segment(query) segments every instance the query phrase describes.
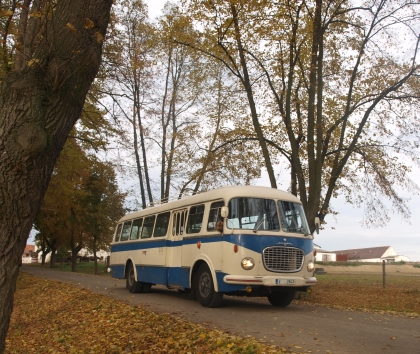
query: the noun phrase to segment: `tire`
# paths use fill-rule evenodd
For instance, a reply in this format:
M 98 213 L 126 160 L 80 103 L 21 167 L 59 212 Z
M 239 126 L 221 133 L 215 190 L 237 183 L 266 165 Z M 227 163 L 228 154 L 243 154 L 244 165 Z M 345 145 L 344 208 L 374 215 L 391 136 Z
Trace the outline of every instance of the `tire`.
M 198 300 L 203 307 L 211 308 L 220 306 L 222 302 L 223 297 L 223 293 L 217 292 L 214 289 L 214 282 L 209 268 L 207 264 L 203 264 L 199 267 L 195 283 L 195 288 Z
M 143 283 L 141 282 L 137 282 L 135 278 L 135 274 L 133 265 L 130 261 L 127 268 L 126 283 L 126 287 L 129 291 L 131 293 L 139 293 L 143 291 Z
M 268 295 L 267 298 L 271 305 L 278 307 L 287 307 L 293 300 L 295 296 L 295 291 L 285 291 L 283 292 L 275 292 L 271 294 Z

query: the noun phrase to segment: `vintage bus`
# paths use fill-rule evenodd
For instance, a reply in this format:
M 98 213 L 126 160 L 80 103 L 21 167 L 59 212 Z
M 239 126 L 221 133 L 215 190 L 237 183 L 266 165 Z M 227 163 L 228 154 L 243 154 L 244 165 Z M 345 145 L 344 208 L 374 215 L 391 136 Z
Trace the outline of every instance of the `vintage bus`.
M 221 304 L 223 295 L 248 296 L 266 296 L 272 305 L 284 307 L 291 303 L 297 291 L 308 291 L 316 282 L 314 275 L 314 256 L 313 237 L 310 233 L 302 205 L 297 197 L 289 193 L 271 188 L 254 186 L 229 186 L 191 196 L 128 214 L 119 220 L 112 242 L 109 270 L 114 278 L 126 279 L 126 286 L 131 293 L 149 292 L 152 285 L 161 284 L 167 287 L 190 293 L 191 298 L 197 298 L 204 307 L 216 307 Z

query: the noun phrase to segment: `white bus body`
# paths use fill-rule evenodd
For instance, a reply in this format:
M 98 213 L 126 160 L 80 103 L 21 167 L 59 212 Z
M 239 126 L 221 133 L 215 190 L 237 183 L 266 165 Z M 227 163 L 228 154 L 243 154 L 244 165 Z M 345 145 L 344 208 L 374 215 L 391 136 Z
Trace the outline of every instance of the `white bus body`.
M 231 186 L 217 189 L 129 214 L 120 219 L 116 228 L 111 248 L 110 271 L 114 278 L 125 279 L 130 292 L 149 292 L 152 285 L 159 284 L 189 292 L 198 299 L 203 306 L 215 307 L 220 305 L 223 295 L 267 296 L 273 306 L 287 306 L 293 300 L 295 291 L 307 291 L 311 285 L 315 285 L 314 268 L 313 237 L 309 231 L 301 203 L 296 197 L 289 193 L 266 187 L 246 186 Z

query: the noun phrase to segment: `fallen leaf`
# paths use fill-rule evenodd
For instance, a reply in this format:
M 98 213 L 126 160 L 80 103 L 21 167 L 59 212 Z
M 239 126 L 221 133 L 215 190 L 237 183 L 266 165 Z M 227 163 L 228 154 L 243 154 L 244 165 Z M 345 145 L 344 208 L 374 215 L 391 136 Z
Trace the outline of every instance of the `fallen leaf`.
M 98 43 L 102 43 L 103 42 L 103 38 L 102 34 L 98 31 L 96 32 L 95 33 L 96 39 Z
M 70 23 L 68 23 L 64 26 L 73 34 L 76 34 L 77 33 L 77 29 Z
M 84 21 L 84 26 L 86 29 L 93 28 L 94 26 L 94 22 L 88 18 L 85 18 Z

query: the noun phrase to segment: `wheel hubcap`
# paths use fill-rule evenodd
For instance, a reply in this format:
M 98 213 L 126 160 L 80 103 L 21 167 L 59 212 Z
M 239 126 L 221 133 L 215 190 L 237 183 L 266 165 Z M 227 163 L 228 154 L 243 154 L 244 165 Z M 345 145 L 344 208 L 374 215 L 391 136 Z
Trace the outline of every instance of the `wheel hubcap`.
M 209 295 L 211 287 L 211 282 L 209 274 L 206 273 L 201 275 L 199 283 L 199 290 L 202 297 L 206 297 Z
M 134 270 L 132 269 L 130 269 L 129 276 L 129 282 L 130 286 L 134 284 Z

